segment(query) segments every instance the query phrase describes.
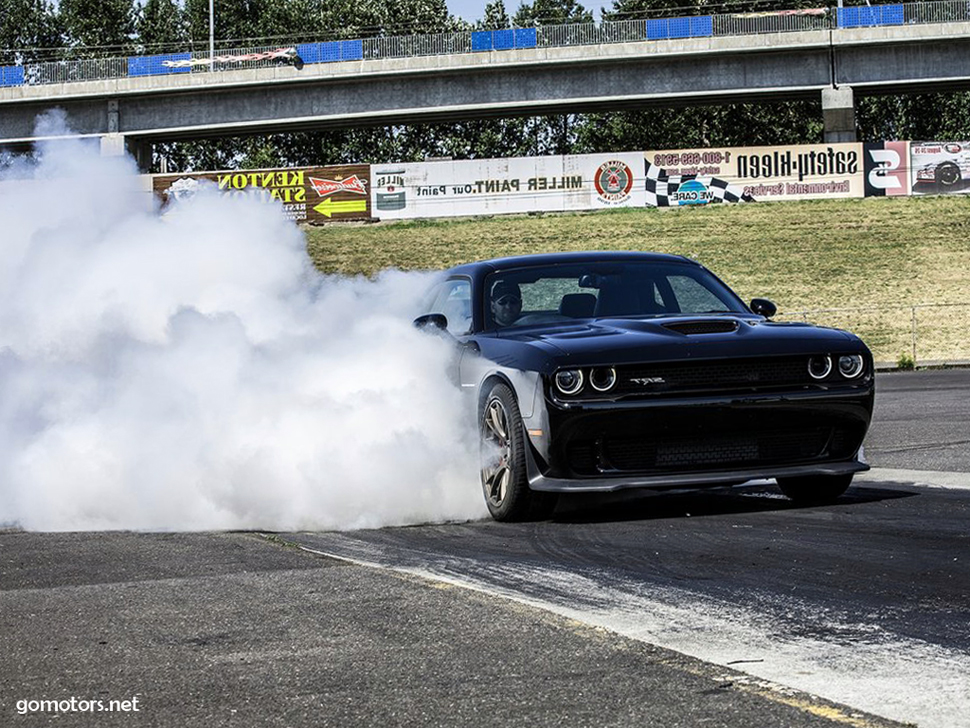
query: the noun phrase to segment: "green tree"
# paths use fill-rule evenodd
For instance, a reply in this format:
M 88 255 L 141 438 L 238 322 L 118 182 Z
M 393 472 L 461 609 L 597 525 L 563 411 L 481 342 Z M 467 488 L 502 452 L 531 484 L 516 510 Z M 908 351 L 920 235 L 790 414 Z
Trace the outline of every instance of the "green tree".
M 561 25 L 579 23 L 590 23 L 594 22 L 592 13 L 576 0 L 535 0 L 531 3 L 524 2 L 519 8 L 513 17 L 513 24 L 518 27 Z
M 617 21 L 647 18 L 678 17 L 727 13 L 762 12 L 777 10 L 787 10 L 803 8 L 816 8 L 823 4 L 815 0 L 734 0 L 729 4 L 715 0 L 614 0 L 611 10 L 604 10 L 602 19 L 608 21 Z
M 787 102 L 694 107 L 674 109 L 654 108 L 583 115 L 576 123 L 576 141 L 573 148 L 576 153 L 591 153 L 624 150 L 648 150 L 724 146 L 749 146 L 822 142 L 821 101 L 813 102 Z
M 218 48 L 224 48 L 245 45 L 242 41 L 250 41 L 266 35 L 266 27 L 265 16 L 268 12 L 269 0 L 216 0 L 213 4 L 214 14 L 214 37 Z M 191 40 L 201 48 L 207 47 L 210 28 L 209 0 L 185 0 L 185 15 Z M 271 35 L 278 30 L 273 28 Z
M 370 37 L 381 34 L 383 22 L 374 3 L 328 2 L 319 2 L 319 0 L 306 0 L 307 8 L 301 12 L 308 24 L 308 28 L 312 28 L 319 39 L 329 38 L 352 39 Z
M 695 9 L 700 6 L 702 0 L 614 0 L 611 10 L 604 10 L 602 17 L 604 21 L 620 21 L 644 18 L 675 17 L 698 14 Z
M 75 57 L 94 57 L 106 55 L 126 55 L 135 51 L 135 28 L 136 12 L 132 0 L 59 0 L 58 16 L 65 32 L 67 44 Z
M 970 92 L 942 92 L 931 94 L 856 98 L 856 121 L 860 141 L 903 140 L 946 140 L 961 141 L 970 140 Z
M 501 30 L 511 27 L 511 20 L 506 10 L 503 0 L 492 0 L 485 5 L 483 18 L 475 23 L 475 30 Z
M 189 35 L 182 9 L 176 0 L 147 0 L 138 17 L 136 25 L 139 43 L 145 53 L 158 53 L 183 49 L 187 47 Z
M 14 65 L 47 59 L 53 49 L 62 47 L 64 41 L 53 6 L 46 0 L 0 0 L 0 65 Z
M 446 0 L 370 0 L 369 5 L 378 7 L 377 15 L 387 35 L 431 34 L 453 32 L 460 29 L 460 23 L 448 13 Z

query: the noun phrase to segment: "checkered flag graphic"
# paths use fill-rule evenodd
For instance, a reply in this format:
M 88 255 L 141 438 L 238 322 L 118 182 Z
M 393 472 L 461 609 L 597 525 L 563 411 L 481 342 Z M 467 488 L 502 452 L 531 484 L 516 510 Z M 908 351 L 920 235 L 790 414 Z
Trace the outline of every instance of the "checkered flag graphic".
M 724 180 L 715 177 L 691 175 L 677 175 L 669 176 L 661 167 L 651 164 L 645 160 L 646 168 L 646 206 L 661 207 L 671 206 L 670 199 L 671 192 L 677 190 L 683 182 L 696 179 L 714 194 L 713 202 L 751 202 L 755 201 L 751 195 L 744 195 L 742 190 L 736 186 Z

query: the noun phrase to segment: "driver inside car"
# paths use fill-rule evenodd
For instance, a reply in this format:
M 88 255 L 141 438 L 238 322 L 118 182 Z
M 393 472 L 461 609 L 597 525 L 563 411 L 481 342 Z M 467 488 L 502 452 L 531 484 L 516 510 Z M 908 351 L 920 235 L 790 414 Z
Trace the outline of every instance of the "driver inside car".
M 520 316 L 522 305 L 522 300 L 520 288 L 516 283 L 507 281 L 497 281 L 491 289 L 490 304 L 492 316 L 498 326 L 503 327 L 512 325 Z

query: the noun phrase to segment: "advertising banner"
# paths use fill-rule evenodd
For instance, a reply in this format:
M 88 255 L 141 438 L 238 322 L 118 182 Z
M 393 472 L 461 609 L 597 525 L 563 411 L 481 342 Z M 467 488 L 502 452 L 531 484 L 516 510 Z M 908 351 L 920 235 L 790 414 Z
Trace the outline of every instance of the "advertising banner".
M 644 152 L 647 179 L 657 180 L 654 196 L 648 195 L 647 204 L 662 206 L 702 204 L 716 200 L 738 201 L 751 199 L 759 201 L 862 197 L 865 193 L 862 143 L 828 144 L 757 147 L 666 150 Z
M 280 204 L 286 216 L 294 221 L 316 224 L 334 220 L 370 219 L 370 167 L 366 165 L 344 165 L 338 166 L 269 170 L 243 170 L 196 174 L 170 175 L 155 175 L 153 179 L 153 192 L 162 201 L 163 209 L 197 192 L 204 185 L 210 185 L 223 194 L 251 196 L 263 202 Z
M 574 210 L 587 210 L 644 205 L 643 157 L 638 153 L 607 154 L 452 161 L 378 165 L 372 166 L 373 181 L 371 207 L 374 217 L 386 219 L 444 217 Z
M 910 165 L 912 172 L 913 194 L 970 194 L 970 142 L 921 142 L 913 141 L 910 146 Z
M 903 141 L 888 141 L 864 144 L 865 196 L 901 196 L 911 194 L 912 186 L 911 176 L 909 142 Z

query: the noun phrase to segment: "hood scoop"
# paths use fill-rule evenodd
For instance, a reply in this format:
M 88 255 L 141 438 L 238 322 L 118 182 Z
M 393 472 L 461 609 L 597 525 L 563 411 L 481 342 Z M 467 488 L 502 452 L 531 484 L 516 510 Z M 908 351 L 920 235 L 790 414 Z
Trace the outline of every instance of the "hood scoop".
M 721 333 L 730 333 L 736 331 L 739 327 L 739 322 L 736 320 L 704 320 L 700 321 L 691 321 L 663 324 L 663 328 L 685 335 L 716 334 Z

